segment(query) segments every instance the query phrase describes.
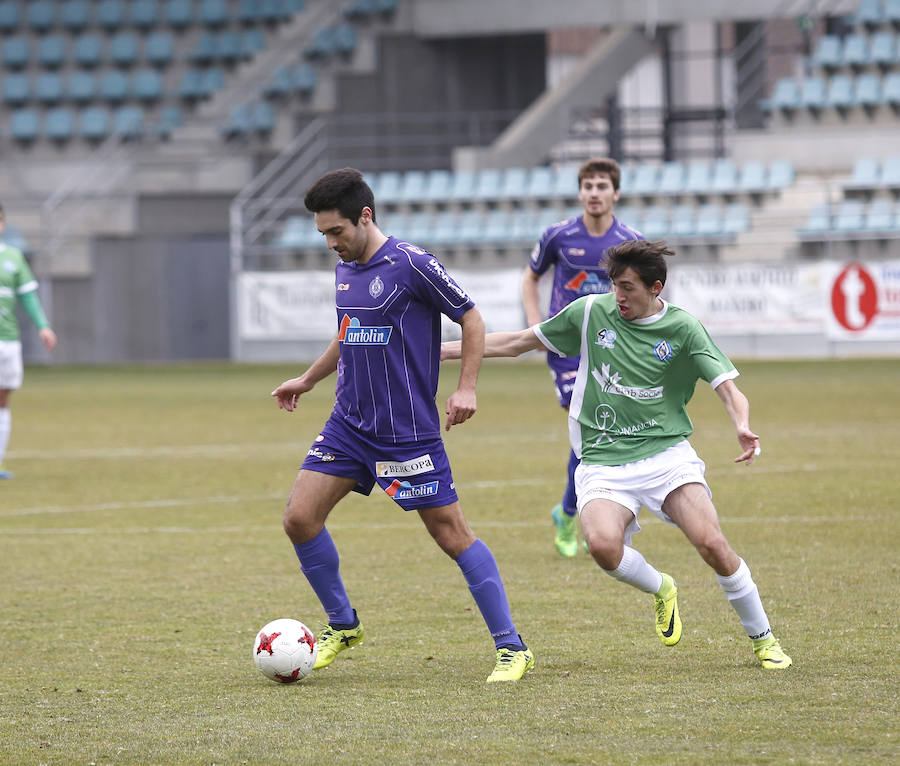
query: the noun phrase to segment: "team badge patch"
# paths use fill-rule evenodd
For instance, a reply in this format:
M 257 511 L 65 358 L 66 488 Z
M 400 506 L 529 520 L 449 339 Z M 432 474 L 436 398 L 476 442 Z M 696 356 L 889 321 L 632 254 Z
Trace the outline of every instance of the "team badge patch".
M 666 341 L 659 341 L 654 347 L 654 355 L 661 361 L 666 361 L 672 356 L 673 350 L 670 344 Z
M 370 294 L 373 298 L 377 298 L 384 290 L 384 285 L 380 277 L 376 276 L 370 283 L 368 288 Z
M 597 338 L 595 344 L 608 349 L 613 349 L 617 336 L 616 331 L 606 328 L 602 328 L 597 334 Z

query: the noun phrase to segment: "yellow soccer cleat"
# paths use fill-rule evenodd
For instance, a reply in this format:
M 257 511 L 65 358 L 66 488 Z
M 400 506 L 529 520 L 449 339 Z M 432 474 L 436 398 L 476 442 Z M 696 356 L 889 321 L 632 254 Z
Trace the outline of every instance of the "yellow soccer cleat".
M 364 637 L 363 625 L 357 620 L 357 625 L 351 628 L 339 629 L 327 624 L 317 639 L 318 651 L 313 670 L 324 668 L 331 664 L 339 653 L 362 642 Z
M 667 646 L 673 646 L 678 643 L 682 635 L 682 624 L 679 614 L 677 599 L 677 586 L 671 575 L 662 573 L 663 582 L 659 591 L 654 595 L 656 615 L 656 632 L 663 644 Z
M 573 557 L 577 555 L 578 551 L 578 545 L 576 533 L 576 517 L 564 513 L 561 505 L 556 505 L 551 512 L 551 516 L 556 530 L 554 542 L 557 550 L 562 555 L 566 557 Z
M 778 640 L 770 634 L 767 637 L 753 641 L 753 649 L 755 654 L 761 665 L 765 669 L 784 669 L 792 666 L 792 660 L 783 650 Z
M 525 673 L 533 669 L 534 665 L 534 657 L 531 651 L 527 649 L 516 650 L 504 647 L 497 650 L 497 658 L 495 668 L 487 679 L 487 683 L 510 681 L 516 681 L 522 678 Z

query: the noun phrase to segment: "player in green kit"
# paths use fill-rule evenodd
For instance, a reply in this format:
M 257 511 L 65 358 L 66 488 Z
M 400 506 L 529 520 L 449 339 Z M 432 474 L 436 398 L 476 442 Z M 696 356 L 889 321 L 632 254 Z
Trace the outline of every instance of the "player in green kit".
M 665 256 L 674 254 L 663 243 L 633 240 L 607 250 L 608 269 L 614 292 L 578 298 L 550 319 L 520 332 L 491 333 L 486 336 L 485 356 L 514 356 L 543 347 L 562 356 L 581 355 L 569 412 L 570 444 L 581 461 L 576 471 L 576 492 L 583 535 L 594 560 L 611 576 L 655 596 L 657 635 L 667 647 L 678 643 L 682 634 L 675 579 L 651 566 L 631 544 L 632 535 L 639 531 L 638 514 L 643 505 L 663 520 L 679 527 L 714 571 L 730 604 L 736 611 L 763 669 L 784 669 L 792 662 L 771 632 L 769 621 L 747 564 L 734 551 L 723 534 L 704 474 L 705 466 L 687 440 L 694 430 L 685 408 L 701 378 L 715 389 L 736 429 L 741 453 L 734 461 L 750 464 L 760 452 L 759 438 L 749 427 L 749 402 L 733 382 L 739 374 L 696 318 L 659 297 L 666 280 Z M 447 343 L 442 350 L 442 358 L 456 358 L 458 343 Z
M 56 336 L 50 327 L 37 296 L 37 284 L 22 253 L 0 241 L 0 479 L 12 479 L 13 474 L 2 466 L 11 430 L 11 414 L 9 403 L 12 391 L 21 387 L 23 376 L 23 366 L 19 328 L 16 313 L 17 300 L 21 302 L 25 311 L 38 328 L 42 342 L 49 352 L 56 346 Z M 5 228 L 3 211 L 0 207 L 0 237 Z

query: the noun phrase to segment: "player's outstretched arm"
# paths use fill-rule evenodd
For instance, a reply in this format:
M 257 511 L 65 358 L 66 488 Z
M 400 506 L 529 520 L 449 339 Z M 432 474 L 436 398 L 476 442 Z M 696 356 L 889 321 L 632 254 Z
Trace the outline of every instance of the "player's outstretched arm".
M 459 321 L 462 331 L 460 355 L 462 362 L 457 390 L 447 399 L 446 410 L 447 418 L 444 430 L 449 430 L 451 426 L 463 423 L 474 415 L 477 409 L 476 392 L 477 377 L 484 351 L 485 328 L 483 319 L 477 308 L 473 307 L 462 316 Z
M 336 335 L 329 345 L 319 358 L 300 376 L 286 381 L 277 387 L 271 394 L 276 400 L 279 407 L 291 413 L 296 407 L 300 396 L 309 391 L 322 379 L 326 377 L 336 370 L 340 354 L 340 346 Z
M 520 331 L 488 333 L 485 337 L 484 357 L 516 357 L 528 351 L 540 349 L 544 346 L 530 327 Z M 461 341 L 450 341 L 442 344 L 441 349 L 441 360 L 459 359 L 461 352 Z
M 525 270 L 523 274 L 521 287 L 523 307 L 525 312 L 527 325 L 531 326 L 541 321 L 539 290 L 540 275 L 536 274 L 529 266 Z
M 725 380 L 714 390 L 723 402 L 726 410 L 736 429 L 739 443 L 743 453 L 733 460 L 735 462 L 745 462 L 749 466 L 760 452 L 759 437 L 749 427 L 749 401 L 732 380 Z

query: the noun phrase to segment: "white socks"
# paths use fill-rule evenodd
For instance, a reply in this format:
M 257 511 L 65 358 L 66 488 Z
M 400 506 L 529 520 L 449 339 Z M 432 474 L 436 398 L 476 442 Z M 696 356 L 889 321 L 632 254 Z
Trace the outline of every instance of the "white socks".
M 11 410 L 8 408 L 0 408 L 0 464 L 2 464 L 6 451 L 11 430 Z
M 638 551 L 625 545 L 622 559 L 618 567 L 614 570 L 603 570 L 615 579 L 629 584 L 647 593 L 656 594 L 662 586 L 662 574 L 651 566 Z
M 737 613 L 744 628 L 750 638 L 756 640 L 764 637 L 770 633 L 770 625 L 759 595 L 757 587 L 752 578 L 751 572 L 742 558 L 737 570 L 733 575 L 723 577 L 717 574 L 717 578 L 731 605 Z

